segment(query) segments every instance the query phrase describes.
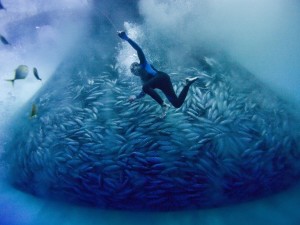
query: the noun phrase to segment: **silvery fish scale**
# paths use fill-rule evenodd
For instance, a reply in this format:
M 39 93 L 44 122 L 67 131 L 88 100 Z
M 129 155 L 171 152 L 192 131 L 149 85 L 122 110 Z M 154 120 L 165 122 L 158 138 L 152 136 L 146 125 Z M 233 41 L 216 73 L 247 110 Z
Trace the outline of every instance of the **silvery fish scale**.
M 95 65 L 91 62 L 83 67 L 79 59 L 70 59 L 68 63 L 62 64 L 49 81 L 27 104 L 8 129 L 9 137 L 4 147 L 6 152 L 3 157 L 8 166 L 8 177 L 16 187 L 38 196 L 108 209 L 137 210 L 154 210 L 158 211 L 214 207 L 237 203 L 267 196 L 287 188 L 296 183 L 299 178 L 300 167 L 299 162 L 299 121 L 294 114 L 293 106 L 279 97 L 259 82 L 255 77 L 240 66 L 222 57 L 214 56 L 214 64 L 207 64 L 202 59 L 194 66 L 173 70 L 172 77 L 177 94 L 182 87 L 185 75 L 198 75 L 202 78 L 192 85 L 184 105 L 180 109 L 171 108 L 164 119 L 159 119 L 160 107 L 148 96 L 131 104 L 127 100 L 129 95 L 140 91 L 140 84 L 131 78 L 118 73 L 115 67 L 104 60 L 97 63 L 98 73 L 94 72 Z M 35 119 L 28 119 L 28 113 L 33 102 L 39 107 L 39 116 Z

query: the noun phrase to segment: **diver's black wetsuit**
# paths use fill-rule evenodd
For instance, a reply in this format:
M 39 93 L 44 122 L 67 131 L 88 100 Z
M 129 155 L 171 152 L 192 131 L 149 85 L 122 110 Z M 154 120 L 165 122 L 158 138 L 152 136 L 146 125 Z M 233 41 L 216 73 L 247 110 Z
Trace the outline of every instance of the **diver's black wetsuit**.
M 161 90 L 174 107 L 179 108 L 183 103 L 187 95 L 190 85 L 185 85 L 178 97 L 177 97 L 173 88 L 171 80 L 169 75 L 163 72 L 159 71 L 156 74 L 156 76 L 150 79 L 143 84 L 143 92 L 151 96 L 155 101 L 161 105 L 163 104 L 163 100 L 155 90 L 156 88 Z
M 150 95 L 157 103 L 161 105 L 164 103 L 162 99 L 158 93 L 153 89 L 160 89 L 171 103 L 174 107 L 179 108 L 183 103 L 187 95 L 190 86 L 189 84 L 185 85 L 178 97 L 176 95 L 169 75 L 163 72 L 159 71 L 154 68 L 148 63 L 142 50 L 134 41 L 127 37 L 125 40 L 136 50 L 140 61 L 140 65 L 144 70 L 142 74 L 140 74 L 141 79 L 143 84 L 142 92 L 136 98 L 141 98 L 146 94 Z

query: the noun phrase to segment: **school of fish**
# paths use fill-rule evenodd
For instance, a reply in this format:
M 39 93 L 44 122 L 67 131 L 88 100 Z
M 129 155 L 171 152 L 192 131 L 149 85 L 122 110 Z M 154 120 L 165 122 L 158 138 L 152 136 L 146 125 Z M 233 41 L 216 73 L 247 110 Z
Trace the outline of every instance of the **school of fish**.
M 115 66 L 110 64 L 104 65 L 101 73 L 93 74 L 84 70 L 70 70 L 67 66 L 57 70 L 54 77 L 63 85 L 51 86 L 51 82 L 45 85 L 27 105 L 26 113 L 17 115 L 7 134 L 8 140 L 4 146 L 6 152 L 3 156 L 9 170 L 8 177 L 16 187 L 38 196 L 108 209 L 163 211 L 215 207 L 246 201 L 270 195 L 287 188 L 296 183 L 300 176 L 299 120 L 293 112 L 293 106 L 275 95 L 272 91 L 265 87 L 250 73 L 234 62 L 220 58 L 209 56 L 199 59 L 199 66 L 177 69 L 170 73 L 176 93 L 182 88 L 186 75 L 200 76 L 200 80 L 193 84 L 183 106 L 178 109 L 170 108 L 165 119 L 159 119 L 160 107 L 149 96 L 132 103 L 128 101 L 129 94 L 140 92 L 141 86 L 129 77 L 120 75 Z M 33 102 L 39 107 L 39 115 L 29 120 L 27 115 Z

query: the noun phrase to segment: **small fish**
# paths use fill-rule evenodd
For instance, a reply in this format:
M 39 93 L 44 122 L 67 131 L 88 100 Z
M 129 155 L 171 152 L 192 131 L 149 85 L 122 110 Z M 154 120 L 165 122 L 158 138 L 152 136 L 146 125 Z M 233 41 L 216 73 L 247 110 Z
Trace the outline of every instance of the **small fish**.
M 6 9 L 1 2 L 0 0 L 0 11 L 2 9 L 6 10 Z
M 94 80 L 92 79 L 88 79 L 88 83 L 89 85 L 93 85 L 94 84 Z
M 14 85 L 14 81 L 20 79 L 25 79 L 27 77 L 29 69 L 28 68 L 26 65 L 20 65 L 15 71 L 15 75 L 14 79 L 9 79 L 5 81 L 13 82 L 12 83 L 13 87 Z
M 37 80 L 43 81 L 42 80 L 39 76 L 37 69 L 34 67 L 33 69 L 33 73 Z
M 34 103 L 32 106 L 30 117 L 31 118 L 33 118 L 37 116 L 37 107 Z
M 5 45 L 11 45 L 4 36 L 0 35 L 1 42 Z M 0 9 L 1 7 L 1 2 L 0 4 Z

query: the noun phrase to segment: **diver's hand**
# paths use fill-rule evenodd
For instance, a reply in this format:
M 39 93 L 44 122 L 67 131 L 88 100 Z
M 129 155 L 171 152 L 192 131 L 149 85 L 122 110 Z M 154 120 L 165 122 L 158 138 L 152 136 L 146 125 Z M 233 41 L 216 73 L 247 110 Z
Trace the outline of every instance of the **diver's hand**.
M 129 97 L 128 101 L 131 103 L 137 99 L 135 95 L 133 95 Z
M 118 36 L 122 39 L 124 40 L 128 40 L 129 39 L 125 32 L 126 31 L 120 31 L 122 32 L 118 32 Z

